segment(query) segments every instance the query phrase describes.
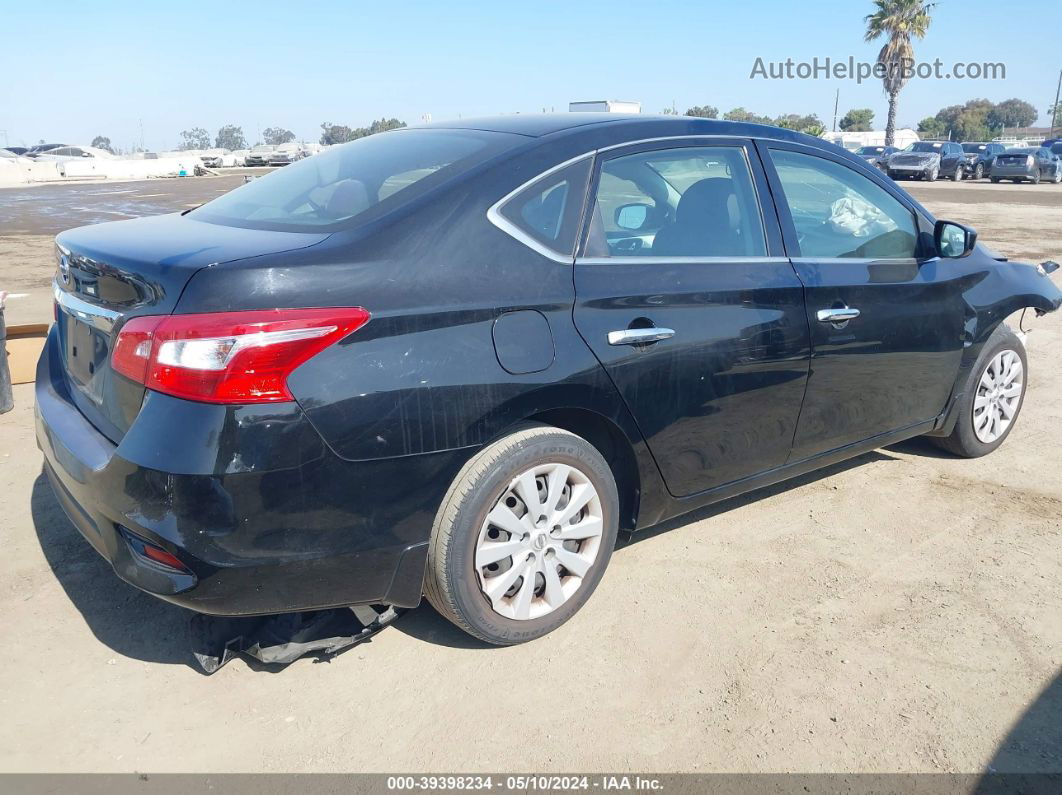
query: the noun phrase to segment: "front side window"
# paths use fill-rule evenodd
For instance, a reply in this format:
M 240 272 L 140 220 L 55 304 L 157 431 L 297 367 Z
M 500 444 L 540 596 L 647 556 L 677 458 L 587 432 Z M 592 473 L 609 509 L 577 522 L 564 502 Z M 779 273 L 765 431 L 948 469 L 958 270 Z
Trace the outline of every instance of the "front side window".
M 276 231 L 331 231 L 357 220 L 362 222 L 396 207 L 524 140 L 521 136 L 476 130 L 433 130 L 403 130 L 375 134 L 332 148 L 248 183 L 192 211 L 190 217 L 209 222 Z
M 884 189 L 860 173 L 825 158 L 786 150 L 772 150 L 771 155 L 790 209 L 802 256 L 825 258 L 914 258 L 917 246 L 917 228 L 914 214 Z
M 608 257 L 766 257 L 766 244 L 760 211 L 748 161 L 743 147 L 714 146 L 656 150 L 610 159 L 601 164 L 586 255 Z

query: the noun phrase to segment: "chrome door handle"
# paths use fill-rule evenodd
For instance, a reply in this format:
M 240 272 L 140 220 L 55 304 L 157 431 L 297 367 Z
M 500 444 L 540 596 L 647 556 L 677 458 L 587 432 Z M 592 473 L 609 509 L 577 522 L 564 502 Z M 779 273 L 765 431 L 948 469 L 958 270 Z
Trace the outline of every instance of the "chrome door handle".
M 672 329 L 659 327 L 649 327 L 619 330 L 608 332 L 607 338 L 610 345 L 624 345 L 643 344 L 657 342 L 674 336 L 676 332 Z
M 860 310 L 855 308 L 843 307 L 841 308 L 820 309 L 817 313 L 817 318 L 819 322 L 838 323 L 843 323 L 860 317 Z

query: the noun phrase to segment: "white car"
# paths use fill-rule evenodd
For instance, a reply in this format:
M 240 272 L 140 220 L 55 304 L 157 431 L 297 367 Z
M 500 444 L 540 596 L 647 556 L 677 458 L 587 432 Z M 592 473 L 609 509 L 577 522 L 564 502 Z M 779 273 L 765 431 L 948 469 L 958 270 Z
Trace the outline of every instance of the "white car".
M 269 160 L 273 153 L 277 147 L 273 145 L 261 144 L 252 148 L 245 158 L 245 165 L 250 166 L 264 166 L 269 164 Z
M 289 142 L 277 146 L 275 150 L 270 154 L 268 161 L 270 165 L 277 166 L 286 165 L 308 156 L 302 144 L 295 142 Z
M 88 146 L 65 146 L 50 150 L 35 157 L 38 162 L 62 162 L 86 158 L 113 159 L 115 155 L 105 150 Z

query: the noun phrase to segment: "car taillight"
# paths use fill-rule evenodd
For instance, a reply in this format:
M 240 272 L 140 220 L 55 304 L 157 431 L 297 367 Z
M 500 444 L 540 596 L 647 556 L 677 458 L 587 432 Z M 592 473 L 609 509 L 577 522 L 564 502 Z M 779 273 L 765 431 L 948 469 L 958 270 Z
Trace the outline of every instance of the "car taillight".
M 290 373 L 313 356 L 364 325 L 371 318 L 367 310 L 357 307 L 328 309 L 289 309 L 143 317 L 133 318 L 120 329 L 112 354 L 113 370 L 150 389 L 185 399 L 216 403 L 262 403 L 294 400 L 285 382 Z

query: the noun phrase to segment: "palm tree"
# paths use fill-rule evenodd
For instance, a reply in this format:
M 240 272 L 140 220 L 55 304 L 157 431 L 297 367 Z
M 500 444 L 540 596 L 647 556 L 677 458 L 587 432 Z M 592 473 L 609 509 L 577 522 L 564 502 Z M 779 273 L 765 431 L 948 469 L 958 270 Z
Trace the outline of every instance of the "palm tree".
M 889 98 L 888 119 L 886 129 L 886 145 L 891 146 L 894 142 L 896 111 L 898 96 L 908 79 L 907 68 L 914 65 L 912 38 L 923 39 L 931 22 L 931 9 L 937 4 L 920 0 L 875 0 L 876 11 L 865 18 L 867 26 L 865 41 L 871 42 L 885 35 L 887 39 L 876 60 L 884 67 L 883 86 Z

